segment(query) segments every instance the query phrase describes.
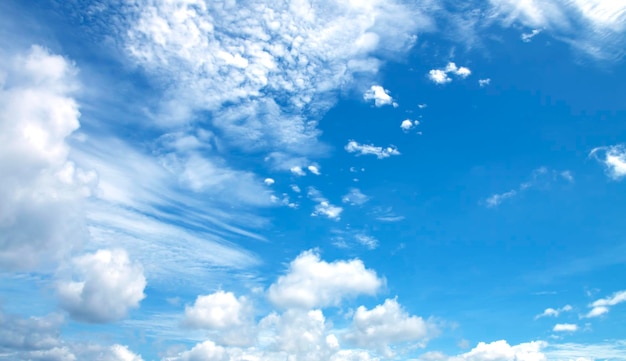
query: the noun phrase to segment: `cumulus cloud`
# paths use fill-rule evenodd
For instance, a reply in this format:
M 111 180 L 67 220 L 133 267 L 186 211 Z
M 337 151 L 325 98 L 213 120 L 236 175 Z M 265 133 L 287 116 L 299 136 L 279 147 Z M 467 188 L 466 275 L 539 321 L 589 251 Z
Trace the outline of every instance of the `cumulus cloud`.
M 545 355 L 542 351 L 548 344 L 542 341 L 536 341 L 510 346 L 506 340 L 500 340 L 489 343 L 479 342 L 476 347 L 466 353 L 455 356 L 448 356 L 438 353 L 436 360 L 447 361 L 507 361 L 511 360 L 548 361 Z M 430 358 L 420 358 L 420 360 L 426 361 Z
M 622 290 L 614 293 L 614 294 L 605 298 L 599 299 L 595 301 L 588 306 L 592 308 L 587 314 L 586 317 L 591 318 L 600 316 L 605 314 L 609 312 L 610 307 L 614 306 L 621 303 L 626 302 L 626 290 Z
M 351 188 L 348 193 L 343 196 L 342 198 L 342 202 L 345 203 L 352 205 L 362 205 L 369 201 L 369 197 L 361 192 L 358 188 Z
M 478 82 L 480 87 L 484 87 L 490 85 L 491 81 L 491 79 L 490 78 L 486 78 L 484 79 L 479 79 Z
M 400 155 L 400 153 L 395 146 L 390 146 L 385 148 L 373 145 L 361 144 L 351 139 L 344 148 L 347 152 L 351 153 L 355 153 L 358 155 L 375 155 L 378 159 L 382 159 L 387 158 L 394 155 Z
M 316 307 L 338 306 L 344 298 L 356 296 L 362 294 L 373 295 L 383 286 L 384 280 L 378 277 L 375 271 L 366 268 L 360 259 L 345 261 L 326 262 L 320 259 L 319 254 L 313 251 L 305 251 L 290 263 L 289 270 L 268 288 L 268 298 L 275 305 L 282 308 L 288 308 L 292 307 L 308 309 Z
M 364 100 L 369 101 L 374 101 L 375 107 L 381 107 L 385 105 L 393 105 L 395 108 L 398 104 L 394 102 L 392 97 L 388 94 L 388 90 L 385 89 L 381 86 L 377 85 L 372 85 L 371 88 L 366 91 L 363 96 Z
M 275 180 L 271 178 L 266 178 L 264 181 L 265 184 L 269 186 L 273 185 L 275 182 Z
M 452 78 L 448 75 L 451 74 L 463 79 L 471 75 L 471 70 L 468 68 L 463 66 L 459 67 L 453 62 L 449 62 L 445 68 L 435 69 L 430 70 L 428 74 L 428 78 L 432 81 L 437 84 L 444 84 L 448 83 L 452 81 Z
M 303 167 L 298 166 L 294 166 L 289 169 L 291 173 L 297 176 L 305 176 L 306 174 L 302 168 Z
M 352 329 L 345 337 L 348 341 L 352 342 L 361 347 L 375 349 L 388 357 L 392 357 L 394 353 L 389 347 L 390 343 L 415 342 L 422 342 L 423 345 L 428 337 L 432 335 L 436 330 L 435 326 L 422 319 L 421 317 L 409 315 L 400 305 L 396 299 L 387 299 L 384 303 L 369 310 L 362 306 L 357 309 L 354 315 Z
M 413 120 L 413 121 L 409 119 L 406 119 L 402 121 L 400 126 L 403 131 L 407 132 L 413 128 L 419 125 L 421 123 L 417 120 Z
M 102 250 L 74 258 L 71 265 L 71 278 L 58 281 L 56 287 L 61 307 L 68 312 L 71 317 L 81 321 L 99 323 L 114 321 L 124 318 L 130 309 L 138 307 L 141 300 L 145 297 L 144 290 L 146 282 L 141 265 L 131 262 L 126 252 L 120 249 Z
M 575 324 L 569 324 L 566 323 L 562 324 L 557 324 L 553 327 L 553 331 L 556 332 L 574 332 L 578 330 L 578 326 Z
M 59 314 L 50 314 L 46 316 L 23 318 L 19 316 L 7 314 L 1 311 L 0 312 L 0 359 L 23 360 L 69 361 L 82 360 L 109 361 L 143 361 L 142 357 L 130 351 L 126 346 L 117 344 L 106 346 L 95 344 L 86 344 L 65 341 L 61 337 L 61 328 L 65 319 Z
M 306 168 L 313 174 L 316 175 L 320 175 L 321 173 L 318 165 L 310 165 Z
M 558 317 L 561 313 L 566 312 L 572 311 L 573 307 L 570 305 L 565 305 L 564 307 L 555 309 L 553 308 L 549 308 L 545 309 L 542 313 L 534 317 L 537 319 L 544 317 Z
M 94 172 L 84 170 L 68 159 L 69 147 L 65 140 L 79 127 L 79 106 L 72 96 L 79 89 L 75 79 L 77 70 L 70 61 L 39 46 L 33 46 L 26 54 L 3 58 L 0 62 L 0 98 L 0 269 L 19 270 L 25 271 L 49 267 L 82 244 L 86 237 L 83 219 L 83 200 L 91 194 L 98 177 Z
M 247 300 L 243 297 L 238 298 L 231 292 L 218 291 L 212 294 L 198 296 L 193 305 L 185 307 L 185 315 L 184 324 L 194 328 L 217 329 L 224 329 L 242 325 L 246 317 L 246 304 Z
M 617 181 L 626 177 L 626 146 L 622 144 L 604 147 L 594 148 L 590 153 L 590 155 L 602 163 L 605 167 L 607 175 L 612 179 Z

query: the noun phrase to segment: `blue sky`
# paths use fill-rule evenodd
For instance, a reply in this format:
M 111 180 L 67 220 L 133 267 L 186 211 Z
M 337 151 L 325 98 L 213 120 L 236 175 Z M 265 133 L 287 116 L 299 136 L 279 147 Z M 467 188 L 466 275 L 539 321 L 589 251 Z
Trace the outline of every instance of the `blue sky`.
M 545 361 L 626 360 L 626 248 L 625 244 L 626 164 L 626 3 L 620 0 L 358 1 L 209 1 L 200 0 L 8 1 L 0 7 L 0 360 L 304 360 Z

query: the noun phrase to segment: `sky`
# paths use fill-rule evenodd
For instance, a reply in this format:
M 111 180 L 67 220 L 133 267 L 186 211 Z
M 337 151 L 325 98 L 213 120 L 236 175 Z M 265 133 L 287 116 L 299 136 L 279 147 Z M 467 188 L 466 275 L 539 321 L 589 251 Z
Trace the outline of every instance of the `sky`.
M 626 361 L 626 0 L 361 0 L 214 0 L 7 0 L 0 2 L 0 360 L 194 361 L 315 360 L 344 361 L 404 360 L 421 361 Z

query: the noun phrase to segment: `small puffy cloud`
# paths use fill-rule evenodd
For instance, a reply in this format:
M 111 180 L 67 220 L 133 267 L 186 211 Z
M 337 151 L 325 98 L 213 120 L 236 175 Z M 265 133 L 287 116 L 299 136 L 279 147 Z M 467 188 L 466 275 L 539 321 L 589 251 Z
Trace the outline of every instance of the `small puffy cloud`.
M 453 62 L 449 62 L 445 68 L 438 69 L 434 69 L 430 70 L 428 74 L 428 78 L 432 81 L 437 84 L 444 84 L 448 83 L 452 81 L 452 79 L 448 74 L 452 74 L 463 79 L 471 75 L 471 70 L 468 68 L 463 66 L 459 67 Z
M 306 174 L 302 168 L 303 167 L 298 166 L 294 166 L 290 168 L 290 172 L 295 175 L 298 176 L 305 176 Z
M 421 109 L 425 109 L 428 105 L 424 103 L 420 104 L 418 104 L 418 108 Z
M 626 145 L 622 144 L 604 147 L 599 147 L 594 149 L 590 152 L 590 156 L 592 156 L 599 161 L 605 166 L 607 175 L 614 180 L 620 180 L 626 176 Z
M 534 317 L 536 319 L 544 317 L 557 317 L 563 312 L 568 312 L 573 310 L 572 306 L 570 305 L 565 305 L 564 307 L 556 309 L 552 308 L 548 308 L 543 311 L 544 312 L 540 314 Z
M 452 80 L 448 75 L 446 71 L 439 69 L 433 69 L 429 71 L 428 76 L 430 80 L 437 84 L 445 84 L 451 82 Z
M 295 185 L 292 185 L 290 186 L 292 190 L 296 193 L 301 193 L 301 190 L 299 186 Z
M 364 100 L 369 101 L 373 100 L 376 107 L 381 107 L 385 105 L 391 105 L 398 106 L 394 102 L 392 97 L 388 94 L 388 90 L 384 89 L 382 86 L 376 85 L 372 85 L 371 88 L 366 91 L 363 96 Z
M 275 180 L 271 178 L 266 178 L 264 181 L 265 184 L 269 186 L 273 185 L 275 182 Z
M 626 290 L 622 290 L 617 292 L 610 296 L 605 298 L 599 299 L 595 301 L 588 306 L 592 308 L 586 316 L 589 318 L 596 317 L 600 316 L 609 312 L 610 307 L 614 306 L 621 303 L 626 302 Z
M 375 155 L 378 159 L 382 159 L 387 158 L 394 155 L 400 155 L 400 152 L 394 146 L 390 146 L 385 148 L 373 145 L 361 144 L 351 139 L 344 148 L 347 152 L 351 153 L 355 153 L 358 155 Z
M 485 202 L 486 206 L 492 208 L 496 207 L 501 204 L 504 200 L 511 198 L 517 195 L 517 191 L 513 190 L 507 192 L 499 194 L 495 194 L 486 199 Z
M 484 87 L 490 85 L 491 81 L 490 77 L 485 79 L 479 79 L 478 82 L 480 87 Z
M 521 35 L 521 39 L 522 41 L 527 43 L 529 42 L 536 36 L 540 33 L 541 33 L 541 29 L 534 29 L 529 33 L 524 33 Z
M 365 203 L 369 200 L 369 197 L 361 192 L 358 188 L 351 188 L 347 194 L 342 197 L 342 202 L 345 203 L 352 205 L 361 205 Z
M 194 304 L 185 308 L 185 315 L 184 324 L 193 328 L 216 329 L 224 329 L 239 326 L 244 322 L 246 305 L 246 300 L 244 297 L 236 298 L 232 292 L 225 292 L 220 290 L 212 294 L 206 295 L 201 295 L 197 297 Z
M 310 165 L 306 168 L 313 174 L 318 175 L 322 174 L 321 173 L 318 165 Z
M 408 314 L 395 299 L 387 299 L 384 303 L 369 310 L 362 306 L 357 309 L 354 315 L 352 327 L 345 337 L 349 341 L 361 347 L 368 348 L 372 348 L 383 353 L 388 357 L 392 357 L 394 353 L 389 347 L 390 344 L 395 343 L 425 341 L 436 332 L 436 328 L 420 317 Z
M 553 327 L 553 331 L 556 332 L 574 332 L 578 330 L 578 326 L 575 324 L 557 324 Z
M 366 269 L 361 260 L 357 259 L 328 262 L 321 260 L 319 254 L 313 251 L 305 251 L 290 263 L 288 271 L 269 287 L 268 298 L 274 305 L 284 308 L 294 307 L 308 309 L 317 307 L 338 306 L 345 297 L 352 297 L 362 294 L 373 295 L 383 286 L 384 280 L 379 278 L 374 270 Z
M 403 131 L 407 132 L 413 128 L 419 125 L 421 123 L 417 120 L 413 120 L 413 121 L 409 119 L 406 119 L 402 121 L 400 126 Z
M 141 265 L 131 262 L 126 252 L 120 249 L 102 250 L 74 258 L 71 265 L 72 279 L 58 281 L 56 287 L 61 307 L 69 313 L 72 318 L 86 322 L 101 323 L 113 321 L 124 318 L 130 309 L 138 307 L 141 300 L 145 297 L 144 290 L 146 282 Z

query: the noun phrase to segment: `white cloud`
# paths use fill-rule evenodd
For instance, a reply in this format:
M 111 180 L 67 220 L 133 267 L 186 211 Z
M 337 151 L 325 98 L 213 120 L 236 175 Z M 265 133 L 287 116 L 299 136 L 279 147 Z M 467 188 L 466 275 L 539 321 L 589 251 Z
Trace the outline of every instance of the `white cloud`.
M 33 46 L 25 55 L 3 56 L 0 62 L 0 90 L 0 269 L 20 270 L 24 271 L 55 267 L 55 263 L 75 249 L 79 248 L 88 235 L 84 225 L 84 199 L 92 194 L 93 187 L 97 182 L 97 175 L 91 171 L 85 171 L 68 159 L 69 147 L 65 140 L 79 127 L 79 106 L 72 96 L 78 89 L 75 77 L 77 71 L 71 62 L 38 46 Z
M 275 180 L 271 178 L 266 178 L 264 181 L 265 184 L 269 186 L 273 185 L 275 182 Z
M 572 311 L 573 309 L 571 305 L 565 305 L 564 307 L 556 309 L 552 308 L 548 308 L 543 311 L 544 312 L 540 314 L 534 317 L 536 319 L 544 317 L 558 317 L 561 313 L 566 312 Z
M 365 234 L 361 233 L 357 233 L 354 237 L 360 244 L 371 250 L 375 249 L 378 247 L 379 243 L 378 239 L 372 236 Z
M 290 265 L 287 274 L 279 277 L 277 281 L 269 287 L 268 298 L 275 305 L 282 308 L 296 307 L 308 309 L 316 307 L 335 306 L 339 305 L 342 299 L 362 294 L 371 295 L 375 294 L 385 281 L 379 278 L 374 270 L 366 269 L 361 260 L 357 259 L 346 261 L 327 262 L 320 259 L 320 255 L 313 251 L 302 252 Z
M 343 211 L 343 207 L 336 206 L 330 203 L 328 199 L 324 198 L 321 193 L 313 187 L 309 187 L 307 194 L 309 198 L 319 203 L 315 205 L 314 210 L 311 215 L 314 216 L 323 216 L 336 221 L 340 219 L 340 216 Z
M 290 170 L 291 173 L 297 176 L 305 176 L 306 174 L 302 168 L 303 167 L 297 166 L 293 166 L 295 167 L 291 167 Z
M 557 324 L 553 327 L 553 331 L 556 332 L 574 332 L 578 330 L 578 326 L 575 324 Z
M 301 190 L 299 186 L 295 185 L 291 185 L 291 189 L 296 193 L 301 193 Z
M 449 74 L 453 74 L 461 78 L 466 78 L 471 74 L 471 70 L 466 67 L 459 67 L 453 62 L 449 62 L 445 68 L 438 69 L 434 69 L 430 70 L 428 74 L 428 78 L 432 81 L 437 84 L 445 84 L 453 81 Z
M 354 315 L 352 329 L 345 337 L 348 341 L 352 342 L 361 347 L 374 349 L 382 353 L 387 357 L 391 357 L 395 354 L 389 347 L 390 343 L 415 342 L 419 341 L 423 343 L 436 332 L 434 325 L 431 325 L 420 317 L 409 315 L 398 303 L 396 299 L 387 299 L 384 303 L 369 310 L 362 306 L 357 309 Z
M 526 1 L 506 0 L 491 0 L 493 17 L 501 19 L 506 27 L 515 21 L 532 28 L 541 29 L 547 32 L 596 58 L 619 58 L 623 56 L 624 34 L 626 27 L 626 3 L 621 1 L 585 0 L 562 1 L 554 0 L 530 0 Z
M 388 94 L 388 90 L 384 89 L 382 86 L 376 85 L 372 85 L 371 88 L 366 91 L 363 96 L 364 100 L 368 101 L 373 100 L 376 107 L 381 107 L 385 105 L 390 105 L 394 104 L 393 98 Z
M 589 318 L 596 317 L 600 316 L 609 312 L 610 307 L 614 306 L 621 303 L 626 302 L 626 290 L 616 292 L 612 295 L 605 298 L 599 299 L 595 301 L 588 306 L 593 309 L 585 316 Z
M 491 81 L 491 79 L 490 78 L 486 78 L 484 79 L 479 79 L 478 82 L 480 87 L 484 87 L 490 85 Z
M 361 205 L 366 203 L 369 199 L 369 197 L 361 192 L 358 188 L 351 188 L 347 194 L 342 197 L 342 201 L 343 203 L 347 203 L 351 205 Z
M 447 361 L 525 361 L 548 361 L 545 355 L 542 351 L 548 344 L 542 341 L 536 341 L 510 346 L 506 340 L 500 340 L 489 343 L 479 342 L 476 347 L 466 353 L 455 356 L 446 356 L 442 354 L 437 354 L 436 360 Z M 429 360 L 429 358 L 419 359 L 422 360 Z
M 590 156 L 592 156 L 604 164 L 608 176 L 612 179 L 616 181 L 626 177 L 626 146 L 622 144 L 604 147 L 599 147 L 594 149 L 590 152 Z
M 421 14 L 419 8 L 394 1 L 350 2 L 323 1 L 305 5 L 300 4 L 254 1 L 237 4 L 237 12 L 228 4 L 223 5 L 212 2 L 159 2 L 140 0 L 120 10 L 126 17 L 122 24 L 130 29 L 121 29 L 129 56 L 149 73 L 161 80 L 167 94 L 162 106 L 160 119 L 171 122 L 188 121 L 196 109 L 216 112 L 213 122 L 230 142 L 244 148 L 277 148 L 295 154 L 315 152 L 317 147 L 317 123 L 308 119 L 316 118 L 332 106 L 339 90 L 351 84 L 356 72 L 361 78 L 374 76 L 383 64 L 382 54 L 392 56 L 406 52 L 414 44 L 416 30 L 430 26 L 430 21 Z
M 318 165 L 310 165 L 306 168 L 313 174 L 318 175 L 322 174 L 321 173 Z
M 246 304 L 247 300 L 244 297 L 236 298 L 232 292 L 225 292 L 220 290 L 212 294 L 206 295 L 201 295 L 197 297 L 193 306 L 186 306 L 184 324 L 194 328 L 217 329 L 224 329 L 242 325 L 245 320 Z
M 347 152 L 352 153 L 357 153 L 357 155 L 375 155 L 378 159 L 382 159 L 387 158 L 394 155 L 400 155 L 400 152 L 394 146 L 390 146 L 385 148 L 372 145 L 363 144 L 359 144 L 359 143 L 351 139 L 344 148 Z
M 95 253 L 82 255 L 73 259 L 70 270 L 72 277 L 58 281 L 56 287 L 61 307 L 67 311 L 71 317 L 82 321 L 98 323 L 114 321 L 124 318 L 130 309 L 138 307 L 141 300 L 145 297 L 144 290 L 146 283 L 142 267 L 138 264 L 131 262 L 126 252 L 120 249 L 113 250 L 100 250 Z
M 486 199 L 486 205 L 491 208 L 496 207 L 501 204 L 504 200 L 511 198 L 517 195 L 517 191 L 513 190 L 507 192 L 499 194 L 495 194 Z
M 407 132 L 413 128 L 419 125 L 421 123 L 417 120 L 411 121 L 410 119 L 406 119 L 404 120 L 403 120 L 400 126 L 403 131 Z
M 522 41 L 527 43 L 531 41 L 532 39 L 533 38 L 540 33 L 541 33 L 541 29 L 534 29 L 529 33 L 524 33 L 521 35 L 521 39 Z
M 433 69 L 429 71 L 428 76 L 430 80 L 437 84 L 445 84 L 451 82 L 452 80 L 447 74 L 447 72 L 441 69 Z

